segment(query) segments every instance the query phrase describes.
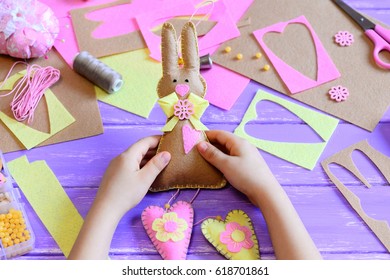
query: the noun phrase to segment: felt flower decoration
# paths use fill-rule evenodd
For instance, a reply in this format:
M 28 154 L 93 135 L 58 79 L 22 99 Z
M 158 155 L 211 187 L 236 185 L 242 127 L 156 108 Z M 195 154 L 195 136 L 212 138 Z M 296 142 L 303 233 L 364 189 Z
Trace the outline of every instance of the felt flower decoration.
M 0 3 L 0 54 L 4 54 L 19 58 L 29 59 L 30 58 L 44 56 L 52 47 L 59 32 L 59 23 L 53 11 L 46 5 L 38 1 L 28 0 L 2 0 Z
M 349 95 L 349 92 L 347 88 L 340 85 L 339 85 L 331 88 L 328 93 L 329 94 L 331 99 L 337 101 L 335 102 L 340 102 L 346 100 Z
M 234 210 L 229 212 L 225 220 L 217 219 L 212 219 L 212 218 L 205 220 L 202 224 L 202 233 L 211 244 L 224 256 L 228 259 L 239 260 L 251 260 L 260 259 L 259 248 L 258 243 L 251 220 L 245 212 L 241 210 Z
M 186 259 L 189 243 L 192 234 L 193 220 L 193 209 L 190 203 L 179 201 L 171 206 L 169 209 L 163 209 L 162 207 L 152 206 L 147 207 L 143 212 L 141 217 L 143 225 L 147 233 L 153 244 L 163 259 L 170 260 L 182 260 Z
M 253 247 L 254 243 L 251 238 L 252 234 L 251 230 L 246 226 L 242 226 L 236 222 L 231 222 L 226 224 L 226 230 L 220 234 L 220 239 L 221 243 L 226 244 L 227 248 L 230 252 L 236 253 L 240 252 L 242 248 L 249 249 Z
M 347 31 L 340 31 L 333 37 L 335 38 L 335 42 L 341 46 L 344 46 L 342 47 L 353 45 L 351 44 L 355 41 L 354 40 L 353 34 Z
M 167 242 L 165 241 L 171 240 L 175 242 L 182 240 L 185 236 L 184 231 L 188 229 L 188 225 L 185 219 L 178 218 L 177 213 L 173 212 L 168 212 L 163 215 L 162 218 L 158 218 L 153 221 L 152 228 L 156 233 L 156 239 L 162 242 Z

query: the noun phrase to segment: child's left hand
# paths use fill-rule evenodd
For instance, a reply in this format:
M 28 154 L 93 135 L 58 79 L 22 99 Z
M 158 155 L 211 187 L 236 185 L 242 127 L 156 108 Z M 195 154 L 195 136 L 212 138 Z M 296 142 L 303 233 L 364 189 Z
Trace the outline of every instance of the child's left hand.
M 112 160 L 108 168 L 105 173 L 96 197 L 95 203 L 98 203 L 100 207 L 103 207 L 112 214 L 116 216 L 121 217 L 128 211 L 139 203 L 143 199 L 152 183 L 158 175 L 166 166 L 169 163 L 171 156 L 168 152 L 163 152 L 159 153 L 149 160 L 147 160 L 150 155 L 151 151 L 155 150 L 159 142 L 160 136 L 151 136 L 142 139 L 134 144 L 127 150 Z

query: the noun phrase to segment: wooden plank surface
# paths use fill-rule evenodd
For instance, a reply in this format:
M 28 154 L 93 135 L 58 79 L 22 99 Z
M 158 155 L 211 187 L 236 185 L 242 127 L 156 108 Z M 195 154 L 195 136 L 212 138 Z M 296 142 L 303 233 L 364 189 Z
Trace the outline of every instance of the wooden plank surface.
M 370 230 L 351 208 L 323 171 L 319 164 L 311 171 L 293 165 L 264 152 L 260 151 L 291 199 L 313 239 L 325 259 L 390 259 L 390 255 Z M 157 104 L 148 120 L 99 102 L 105 130 L 104 134 L 98 136 L 26 151 L 6 154 L 4 158 L 8 161 L 26 154 L 30 160 L 45 160 L 52 169 L 82 216 L 85 217 L 91 205 L 103 174 L 111 159 L 141 138 L 150 135 L 161 134 L 160 130 L 165 122 L 165 117 Z M 111 259 L 161 259 L 148 238 L 140 220 L 140 214 L 146 206 L 153 204 L 163 206 L 174 192 L 161 193 L 149 193 L 139 205 L 124 216 L 119 225 L 113 239 L 110 254 Z M 262 259 L 275 259 L 265 222 L 260 212 L 245 197 L 230 186 L 220 190 L 202 190 L 194 203 L 195 215 L 195 222 L 207 216 L 219 215 L 224 216 L 231 210 L 239 208 L 247 212 L 253 221 L 260 245 Z M 339 166 L 331 166 L 332 170 L 340 180 L 362 198 L 362 205 L 370 216 L 390 221 L 390 194 L 389 185 L 383 177 L 364 156 L 356 152 L 353 157 L 357 165 L 373 187 L 367 190 L 356 178 Z M 258 118 L 248 125 L 248 130 L 267 139 L 283 141 L 316 141 L 317 137 L 300 119 L 281 107 L 271 103 L 265 102 L 258 107 Z M 390 112 L 387 112 L 374 132 L 370 133 L 353 125 L 341 121 L 320 159 L 325 158 L 363 139 L 367 139 L 371 145 L 390 157 Z M 265 88 L 251 81 L 231 111 L 226 111 L 210 106 L 201 120 L 211 129 L 234 130 L 240 122 L 256 91 Z M 64 257 L 56 244 L 26 200 L 23 198 L 36 238 L 35 250 L 19 259 L 63 259 Z M 390 0 L 348 0 L 349 4 L 363 12 L 390 25 Z M 198 224 L 194 228 L 187 259 L 223 259 L 205 239 Z M 194 194 L 194 190 L 185 190 L 179 196 L 180 200 L 190 200 Z M 279 94 L 267 89 L 271 93 Z

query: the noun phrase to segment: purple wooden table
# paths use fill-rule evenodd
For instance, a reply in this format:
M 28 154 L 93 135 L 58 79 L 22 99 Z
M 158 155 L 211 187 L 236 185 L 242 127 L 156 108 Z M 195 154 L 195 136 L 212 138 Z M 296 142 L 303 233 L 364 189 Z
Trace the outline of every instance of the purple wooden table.
M 328 178 L 319 163 L 311 172 L 261 151 L 263 156 L 291 199 L 324 259 L 390 259 L 390 255 L 371 231 L 348 204 L 341 194 Z M 103 135 L 21 152 L 10 153 L 5 155 L 7 161 L 26 154 L 30 161 L 45 160 L 52 169 L 82 216 L 85 217 L 92 203 L 102 176 L 111 159 L 141 138 L 150 135 L 158 134 L 165 121 L 165 116 L 157 105 L 148 119 L 142 118 L 107 105 L 99 103 L 105 130 Z M 153 204 L 163 206 L 174 192 L 169 192 L 148 194 L 140 204 L 123 217 L 113 239 L 110 253 L 111 259 L 161 259 L 142 227 L 140 215 L 145 206 Z M 275 259 L 274 253 L 262 214 L 245 197 L 230 186 L 220 190 L 202 190 L 193 205 L 195 210 L 195 222 L 207 216 L 226 215 L 230 210 L 239 209 L 246 211 L 253 221 L 260 245 L 262 259 Z M 363 186 L 361 182 L 340 167 L 333 166 L 332 171 L 361 197 L 363 206 L 368 214 L 379 219 L 390 221 L 390 192 L 386 180 L 363 155 L 356 152 L 353 156 L 357 165 L 373 186 L 370 190 Z M 302 121 L 281 107 L 265 102 L 258 107 L 259 117 L 255 122 L 249 123 L 266 139 L 287 141 L 316 141 L 317 137 Z M 363 139 L 368 139 L 369 144 L 390 157 L 390 111 L 383 118 L 372 134 L 348 123 L 341 121 L 319 161 Z M 202 119 L 209 128 L 233 131 L 240 122 L 256 91 L 264 87 L 251 81 L 231 111 L 225 111 L 212 106 L 208 108 Z M 29 204 L 24 199 L 31 223 L 36 236 L 35 249 L 20 259 L 64 259 L 64 256 Z M 200 225 L 194 227 L 187 259 L 223 259 L 201 234 Z M 351 0 L 347 2 L 359 10 L 390 25 L 390 0 Z M 181 192 L 179 199 L 189 201 L 194 194 L 195 190 L 186 190 Z

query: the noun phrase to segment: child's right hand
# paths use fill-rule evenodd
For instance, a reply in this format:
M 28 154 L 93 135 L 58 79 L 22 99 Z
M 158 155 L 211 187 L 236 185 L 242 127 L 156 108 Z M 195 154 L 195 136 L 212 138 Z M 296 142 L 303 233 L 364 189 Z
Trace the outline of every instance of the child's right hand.
M 210 142 L 203 141 L 198 144 L 197 147 L 201 155 L 209 162 L 222 172 L 231 185 L 246 195 L 254 204 L 258 206 L 255 198 L 264 193 L 270 191 L 270 186 L 275 186 L 275 178 L 264 160 L 255 146 L 254 146 L 247 141 L 229 132 L 215 130 L 206 132 Z

